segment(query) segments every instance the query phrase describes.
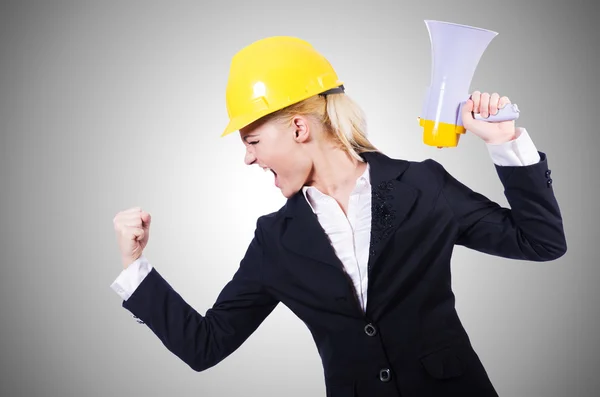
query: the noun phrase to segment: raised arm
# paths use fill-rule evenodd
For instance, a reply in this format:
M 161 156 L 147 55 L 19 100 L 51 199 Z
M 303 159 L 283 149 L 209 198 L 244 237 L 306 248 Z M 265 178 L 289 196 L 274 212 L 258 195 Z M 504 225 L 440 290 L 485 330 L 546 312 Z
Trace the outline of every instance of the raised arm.
M 455 243 L 488 254 L 508 258 L 535 261 L 550 261 L 560 257 L 566 253 L 567 247 L 563 226 L 561 213 L 548 176 L 548 164 L 546 154 L 539 151 L 540 162 L 524 166 L 494 166 L 504 187 L 504 193 L 511 208 L 505 208 L 469 188 L 449 174 L 442 165 L 431 159 L 426 160 L 440 176 L 441 195 L 453 213 L 457 226 L 457 234 Z

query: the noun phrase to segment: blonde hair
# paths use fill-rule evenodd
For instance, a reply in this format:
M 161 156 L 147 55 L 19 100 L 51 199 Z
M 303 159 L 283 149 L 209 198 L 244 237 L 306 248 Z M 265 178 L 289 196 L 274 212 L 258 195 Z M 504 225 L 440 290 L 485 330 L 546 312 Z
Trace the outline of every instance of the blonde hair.
M 301 115 L 312 117 L 322 124 L 329 138 L 352 157 L 360 162 L 364 161 L 359 155 L 359 153 L 380 151 L 367 139 L 367 126 L 365 114 L 358 104 L 345 93 L 332 93 L 325 96 L 316 95 L 277 111 L 267 116 L 269 119 L 290 124 L 294 116 Z

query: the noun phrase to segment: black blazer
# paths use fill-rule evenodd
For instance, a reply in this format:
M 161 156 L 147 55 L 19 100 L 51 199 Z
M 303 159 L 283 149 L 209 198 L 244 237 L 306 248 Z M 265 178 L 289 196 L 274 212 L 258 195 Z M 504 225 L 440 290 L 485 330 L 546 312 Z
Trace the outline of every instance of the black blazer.
M 150 328 L 168 349 L 196 371 L 202 371 L 215 365 L 232 353 L 252 334 L 281 301 L 306 324 L 313 336 L 323 364 L 327 396 L 339 397 L 412 396 L 498 396 L 457 315 L 451 284 L 450 263 L 453 247 L 458 244 L 491 255 L 521 260 L 548 261 L 561 257 L 567 250 L 561 215 L 553 190 L 545 152 L 540 152 L 541 162 L 526 166 L 495 166 L 511 209 L 503 208 L 456 180 L 437 162 L 430 159 L 418 162 L 390 158 L 380 153 L 367 153 L 360 155 L 369 163 L 372 188 L 372 228 L 369 263 L 368 305 L 365 315 L 360 309 L 353 287 L 317 219 L 300 190 L 279 211 L 258 218 L 255 234 L 237 271 L 204 316 L 196 311 L 153 269 L 123 306 Z

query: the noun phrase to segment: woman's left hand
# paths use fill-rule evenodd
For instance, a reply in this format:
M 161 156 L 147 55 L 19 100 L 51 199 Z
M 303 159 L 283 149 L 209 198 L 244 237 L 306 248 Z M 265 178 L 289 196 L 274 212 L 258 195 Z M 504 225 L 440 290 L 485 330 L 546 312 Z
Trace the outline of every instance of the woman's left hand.
M 508 97 L 504 96 L 500 97 L 498 93 L 490 94 L 486 92 L 474 91 L 469 99 L 462 108 L 462 119 L 464 127 L 482 139 L 489 144 L 500 144 L 515 139 L 515 121 L 513 120 L 498 122 L 491 122 L 475 119 L 472 113 L 479 114 L 486 119 L 490 115 L 496 115 L 498 110 L 511 103 Z

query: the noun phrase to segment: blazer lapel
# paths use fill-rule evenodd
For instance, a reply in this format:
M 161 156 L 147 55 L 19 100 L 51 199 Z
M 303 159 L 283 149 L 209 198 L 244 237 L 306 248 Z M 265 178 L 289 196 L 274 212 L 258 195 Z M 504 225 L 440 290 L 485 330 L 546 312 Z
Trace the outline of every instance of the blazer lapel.
M 404 160 L 394 159 L 377 152 L 360 154 L 370 165 L 370 175 L 372 190 L 372 201 L 371 210 L 372 214 L 371 229 L 371 236 L 368 265 L 368 271 L 371 275 L 372 268 L 377 262 L 385 247 L 390 241 L 395 232 L 401 225 L 412 208 L 418 195 L 417 189 L 399 180 L 403 172 L 408 168 L 409 162 Z
M 368 267 L 369 273 L 393 235 L 400 226 L 413 206 L 417 196 L 417 190 L 411 186 L 400 181 L 399 178 L 408 167 L 409 162 L 404 160 L 392 159 L 382 153 L 374 152 L 361 153 L 361 157 L 370 164 L 370 177 L 372 188 L 372 206 L 371 237 Z M 343 271 L 343 265 L 337 256 L 327 236 L 310 207 L 301 190 L 287 201 L 285 210 L 288 223 L 282 235 L 282 243 L 284 247 L 298 254 L 338 268 Z
M 286 210 L 287 224 L 281 237 L 283 246 L 299 255 L 307 257 L 338 268 L 343 271 L 343 265 L 335 253 L 327 235 L 321 226 L 316 216 L 310 207 L 301 190 L 289 199 L 286 205 Z

